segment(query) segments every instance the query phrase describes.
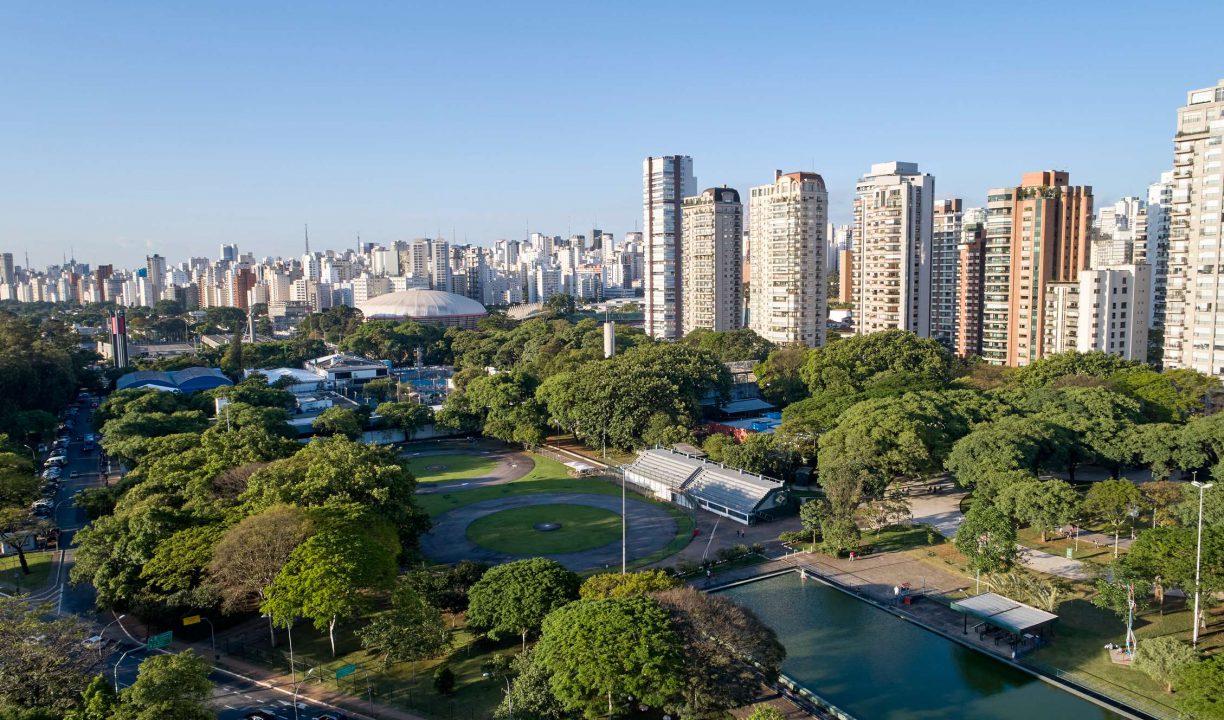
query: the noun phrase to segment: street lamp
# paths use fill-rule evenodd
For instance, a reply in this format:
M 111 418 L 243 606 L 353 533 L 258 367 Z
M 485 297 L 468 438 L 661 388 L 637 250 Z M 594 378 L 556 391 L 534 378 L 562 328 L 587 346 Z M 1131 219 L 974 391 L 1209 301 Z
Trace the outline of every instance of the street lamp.
M 114 682 L 114 691 L 117 695 L 120 691 L 118 677 L 118 669 L 127 654 L 138 648 L 132 648 L 124 651 L 115 665 L 113 670 Z
M 1199 507 L 1197 531 L 1196 563 L 1195 574 L 1195 591 L 1192 640 L 1192 646 L 1196 648 L 1199 636 L 1200 614 L 1200 584 L 1203 505 L 1205 491 L 1213 487 L 1214 483 L 1193 480 L 1191 484 L 1199 490 Z
M 299 706 L 298 702 L 300 685 L 306 681 L 311 675 L 315 673 L 318 668 L 316 667 L 310 669 L 303 677 L 301 681 L 294 683 L 294 694 L 293 698 L 295 720 L 299 717 Z

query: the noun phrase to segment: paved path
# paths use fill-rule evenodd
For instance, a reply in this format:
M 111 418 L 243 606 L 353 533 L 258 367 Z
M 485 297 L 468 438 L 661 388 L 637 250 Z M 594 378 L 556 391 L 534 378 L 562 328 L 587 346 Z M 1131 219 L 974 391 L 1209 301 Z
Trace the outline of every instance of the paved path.
M 439 563 L 455 563 L 466 559 L 494 564 L 517 560 L 519 556 L 510 555 L 485 548 L 468 540 L 466 534 L 467 527 L 477 519 L 503 510 L 551 503 L 591 506 L 621 514 L 621 501 L 620 497 L 574 493 L 538 493 L 489 500 L 454 509 L 435 518 L 434 528 L 420 539 L 422 553 Z M 627 501 L 628 527 L 628 558 L 632 560 L 644 557 L 663 548 L 674 539 L 678 528 L 676 521 L 670 513 L 651 504 L 631 499 Z M 621 543 L 617 541 L 604 546 L 579 552 L 544 556 L 557 561 L 573 570 L 619 566 L 621 559 Z
M 960 510 L 960 503 L 967 493 L 960 491 L 946 491 L 933 495 L 915 495 L 910 497 L 911 508 L 914 522 L 932 525 L 944 537 L 953 538 L 965 517 Z M 1098 575 L 1091 566 L 1080 560 L 1069 559 L 1041 551 L 1021 546 L 1020 563 L 1029 569 L 1073 580 L 1088 580 Z

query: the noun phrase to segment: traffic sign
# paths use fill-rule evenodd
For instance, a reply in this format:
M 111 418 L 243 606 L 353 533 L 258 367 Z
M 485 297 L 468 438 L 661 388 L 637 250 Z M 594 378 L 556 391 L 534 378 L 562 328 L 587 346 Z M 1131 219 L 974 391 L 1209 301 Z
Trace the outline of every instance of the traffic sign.
M 357 668 L 355 664 L 349 664 L 338 668 L 335 672 L 335 678 L 338 680 L 353 674 L 355 673 Z
M 1066 556 L 1066 558 L 1071 559 L 1073 559 L 1073 549 L 1071 548 L 1067 548 L 1065 552 Z
M 172 641 L 172 631 L 167 631 L 162 633 L 149 637 L 147 643 L 147 649 L 152 650 L 161 649 L 169 646 Z
M 200 623 L 201 621 L 201 615 L 193 615 L 182 618 L 182 623 L 184 626 L 188 626 Z

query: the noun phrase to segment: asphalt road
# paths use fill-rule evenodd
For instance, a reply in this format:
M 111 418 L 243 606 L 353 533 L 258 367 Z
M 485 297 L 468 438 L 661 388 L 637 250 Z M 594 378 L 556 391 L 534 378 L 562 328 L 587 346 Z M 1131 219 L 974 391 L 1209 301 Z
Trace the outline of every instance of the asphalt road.
M 111 619 L 96 613 L 94 588 L 86 585 L 74 586 L 68 583 L 74 552 L 73 545 L 75 533 L 88 522 L 85 515 L 73 502 L 73 496 L 81 489 L 100 486 L 104 483 L 100 465 L 100 450 L 84 453 L 84 443 L 76 438 L 92 431 L 91 424 L 92 409 L 81 408 L 76 419 L 60 489 L 55 499 L 55 520 L 61 530 L 60 547 L 64 549 L 64 560 L 59 572 L 58 584 L 43 596 L 53 602 L 61 614 L 77 614 L 100 629 Z M 325 714 L 336 714 L 322 706 L 300 698 L 296 714 L 292 696 L 279 690 L 265 688 L 256 684 L 219 671 L 215 671 L 209 676 L 214 684 L 210 705 L 217 711 L 219 720 L 241 720 L 256 710 L 263 710 L 279 720 L 314 720 Z M 140 643 L 144 638 L 138 636 L 134 639 L 126 637 L 122 643 L 111 640 L 104 650 L 104 673 L 121 688 L 129 686 L 135 681 L 140 662 L 149 654 Z M 114 638 L 117 632 L 113 627 L 108 636 Z

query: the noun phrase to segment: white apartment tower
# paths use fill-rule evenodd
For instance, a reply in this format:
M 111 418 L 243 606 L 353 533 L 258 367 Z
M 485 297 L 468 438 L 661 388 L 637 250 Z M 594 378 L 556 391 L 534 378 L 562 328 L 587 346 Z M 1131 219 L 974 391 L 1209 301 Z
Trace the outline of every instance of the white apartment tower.
M 1169 255 L 1170 211 L 1174 184 L 1172 171 L 1162 172 L 1158 183 L 1149 184 L 1147 202 L 1147 247 L 1145 251 L 1145 257 L 1152 270 L 1150 321 L 1151 327 L 1158 328 L 1164 326 Z
M 1147 354 L 1148 330 L 1147 314 L 1150 300 L 1151 272 L 1148 263 L 1139 263 L 1081 270 L 1075 282 L 1048 282 L 1044 296 L 1044 331 L 1043 356 L 1070 350 L 1082 352 L 1099 351 L 1129 360 L 1145 361 Z
M 684 270 L 684 281 L 681 287 L 681 336 L 700 328 L 720 331 L 741 328 L 743 288 L 742 283 L 742 262 L 743 208 L 738 191 L 724 187 L 708 189 L 697 196 L 684 198 L 682 210 L 681 266 Z
M 674 339 L 679 337 L 682 313 L 684 275 L 682 252 L 682 200 L 697 193 L 691 156 L 673 155 L 647 158 L 643 164 L 643 197 L 645 257 L 645 332 L 654 338 Z
M 784 174 L 777 170 L 773 184 L 751 188 L 749 213 L 750 269 L 750 326 L 758 335 L 777 343 L 799 343 L 812 347 L 824 345 L 827 313 L 827 298 L 823 257 L 827 247 L 826 238 L 828 195 L 824 181 L 819 174 L 803 172 Z
M 909 330 L 925 338 L 931 333 L 932 218 L 934 179 L 930 174 L 920 174 L 915 163 L 889 162 L 872 165 L 869 173 L 859 180 L 854 205 L 855 220 L 852 277 L 852 303 L 857 332 L 863 334 L 892 329 Z
M 957 197 L 934 202 L 932 218 L 930 316 L 930 335 L 949 348 L 955 347 L 957 335 L 959 259 L 963 227 L 963 201 Z
M 1224 79 L 1215 86 L 1188 92 L 1187 105 L 1179 109 L 1174 148 L 1173 188 L 1170 206 L 1169 250 L 1163 346 L 1163 364 L 1166 369 L 1188 367 L 1212 375 L 1224 375 L 1224 313 L 1220 310 L 1224 297 L 1224 258 L 1224 239 L 1221 235 L 1221 197 L 1224 172 Z

